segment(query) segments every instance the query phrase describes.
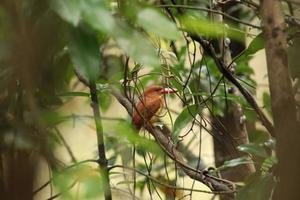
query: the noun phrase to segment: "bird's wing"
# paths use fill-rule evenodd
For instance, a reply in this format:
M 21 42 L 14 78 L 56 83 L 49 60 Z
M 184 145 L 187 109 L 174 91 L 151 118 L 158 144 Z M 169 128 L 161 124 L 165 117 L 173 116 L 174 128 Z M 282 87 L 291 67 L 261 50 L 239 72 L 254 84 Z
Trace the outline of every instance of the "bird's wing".
M 149 121 L 160 109 L 163 103 L 162 99 L 160 98 L 155 98 L 143 97 L 145 98 L 136 105 L 136 109 L 140 112 L 134 111 L 133 117 L 133 121 L 135 125 L 139 128 L 143 125 L 143 118 Z

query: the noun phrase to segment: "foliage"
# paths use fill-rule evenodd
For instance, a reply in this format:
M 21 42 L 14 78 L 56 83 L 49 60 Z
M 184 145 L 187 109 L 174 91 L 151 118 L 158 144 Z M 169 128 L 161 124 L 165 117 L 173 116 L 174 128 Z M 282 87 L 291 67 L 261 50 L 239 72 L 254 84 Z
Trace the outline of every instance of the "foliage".
M 95 155 L 92 159 L 94 164 L 81 163 L 74 159 L 71 151 L 58 130 L 67 122 L 72 122 L 74 127 L 83 121 L 93 122 L 99 118 L 103 125 L 104 143 L 108 157 L 109 175 L 116 186 L 126 185 L 151 196 L 158 195 L 165 195 L 167 200 L 172 194 L 179 198 L 184 193 L 174 192 L 158 182 L 181 188 L 181 179 L 185 178 L 184 174 L 158 143 L 143 128 L 138 135 L 129 118 L 119 118 L 118 113 L 113 113 L 110 118 L 87 115 L 65 115 L 59 110 L 72 100 L 82 98 L 87 104 L 91 103 L 92 91 L 78 89 L 78 75 L 89 84 L 95 83 L 101 114 L 111 111 L 115 104 L 110 87 L 119 88 L 134 103 L 148 85 L 157 84 L 177 89 L 176 95 L 168 95 L 164 97 L 166 105 L 162 112 L 163 118 L 158 124 L 171 122 L 171 135 L 166 135 L 176 147 L 183 146 L 180 151 L 186 159 L 187 163 L 193 163 L 193 168 L 200 168 L 202 135 L 207 134 L 214 136 L 214 129 L 225 135 L 222 125 L 216 126 L 211 122 L 218 117 L 227 117 L 230 103 L 236 103 L 240 105 L 247 123 L 259 123 L 256 113 L 246 100 L 218 69 L 212 55 L 208 55 L 190 36 L 196 35 L 210 42 L 227 41 L 229 46 L 235 43 L 244 43 L 245 38 L 250 37 L 243 21 L 257 14 L 245 4 L 231 6 L 232 13 L 236 10 L 242 10 L 235 20 L 216 21 L 207 7 L 211 4 L 207 1 L 177 1 L 183 4 L 177 8 L 171 1 L 160 1 L 174 6 L 168 7 L 159 1 L 123 0 L 51 0 L 43 1 L 33 0 L 16 2 L 7 0 L 0 4 L 0 95 L 0 147 L 8 156 L 25 155 L 24 160 L 31 161 L 31 153 L 40 157 L 44 157 L 52 171 L 50 181 L 54 184 L 56 192 L 66 199 L 91 199 L 103 196 L 103 176 L 98 169 L 97 160 L 99 152 L 95 150 Z M 277 180 L 273 172 L 277 162 L 274 140 L 266 140 L 265 130 L 248 128 L 250 143 L 238 146 L 236 150 L 243 152 L 245 156 L 227 160 L 213 171 L 213 176 L 240 165 L 255 164 L 257 172 L 246 178 L 235 199 L 270 199 Z M 258 86 L 253 78 L 254 71 L 249 63 L 256 53 L 264 48 L 262 33 L 253 36 L 247 48 L 232 56 L 232 63 L 227 68 L 242 87 L 246 88 L 254 95 Z M 57 159 L 53 158 L 55 150 L 61 146 L 65 146 L 73 163 L 69 162 L 70 168 L 57 164 Z M 292 39 L 294 44 L 289 47 L 293 78 L 298 79 L 297 52 L 299 48 L 299 39 Z M 129 181 L 126 172 L 114 171 L 113 167 L 118 165 L 135 170 L 135 180 Z M 267 92 L 263 94 L 264 111 L 272 118 L 270 94 Z M 223 62 L 223 55 L 217 45 L 212 45 L 216 50 L 217 57 Z M 175 99 L 180 101 L 175 111 L 171 102 Z M 196 156 L 190 149 L 196 146 L 200 148 Z M 79 198 L 74 191 L 74 186 L 80 189 Z M 124 180 L 114 179 L 114 175 L 122 175 Z M 297 30 L 290 30 L 292 36 L 298 34 Z

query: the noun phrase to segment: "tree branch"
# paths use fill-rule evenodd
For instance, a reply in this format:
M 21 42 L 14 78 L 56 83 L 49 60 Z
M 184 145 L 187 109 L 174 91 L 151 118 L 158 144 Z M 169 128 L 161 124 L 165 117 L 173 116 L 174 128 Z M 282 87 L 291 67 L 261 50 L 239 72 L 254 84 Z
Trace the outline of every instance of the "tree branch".
M 105 151 L 104 141 L 102 124 L 97 94 L 97 91 L 95 82 L 91 82 L 89 85 L 92 103 L 91 104 L 93 110 L 95 123 L 96 127 L 97 137 L 98 149 L 99 159 L 98 163 L 100 167 L 100 172 L 102 172 L 102 180 L 105 198 L 105 200 L 110 200 L 112 199 L 112 195 L 111 193 L 109 176 L 107 166 L 108 162 L 106 158 Z
M 155 139 L 168 156 L 175 161 L 178 165 L 187 175 L 193 179 L 201 182 L 208 186 L 212 191 L 225 191 L 233 193 L 235 192 L 235 186 L 232 182 L 209 175 L 206 171 L 197 170 L 185 164 L 182 154 L 176 149 L 176 147 L 170 139 L 158 128 L 153 127 L 148 121 L 144 121 L 145 128 Z M 131 102 L 114 87 L 111 87 L 111 92 L 120 103 L 124 106 L 128 113 L 132 116 L 133 106 Z
M 271 136 L 275 137 L 273 125 L 265 115 L 258 105 L 254 98 L 248 90 L 241 85 L 228 69 L 226 65 L 224 63 L 217 55 L 214 49 L 210 43 L 202 38 L 202 37 L 190 34 L 191 38 L 199 43 L 207 54 L 213 59 L 216 65 L 219 70 L 230 82 L 236 86 L 247 101 L 252 107 L 255 111 L 258 117 L 261 121 L 262 123 L 271 135 Z
M 106 158 L 105 151 L 104 141 L 102 124 L 101 120 L 101 116 L 97 94 L 97 90 L 95 82 L 90 82 L 75 69 L 74 71 L 77 77 L 84 85 L 88 86 L 90 90 L 91 100 L 92 101 L 91 106 L 93 110 L 94 117 L 96 128 L 97 135 L 98 151 L 99 158 L 98 162 L 102 176 L 102 182 L 104 191 L 105 199 L 106 200 L 111 200 L 112 198 L 109 175 L 107 166 L 108 162 Z
M 186 165 L 182 155 L 176 148 L 172 141 L 166 136 L 164 134 L 160 129 L 153 127 L 148 121 L 144 121 L 145 128 L 155 139 L 168 156 L 175 161 L 178 165 L 187 175 L 193 179 L 201 182 L 208 186 L 212 191 L 225 191 L 229 193 L 233 193 L 236 192 L 235 188 L 236 188 L 234 183 L 226 180 L 211 176 L 206 171 L 202 171 L 194 169 L 187 165 Z M 133 113 L 133 103 L 128 100 L 123 94 L 119 92 L 117 88 L 110 86 L 111 93 L 118 101 L 127 111 L 131 117 Z M 75 69 L 75 73 L 80 81 L 89 87 L 89 84 L 85 78 L 77 71 Z
M 178 190 L 189 191 L 205 193 L 212 194 L 228 194 L 228 192 L 227 191 L 219 192 L 213 192 L 205 190 L 201 190 L 197 189 L 189 188 L 180 187 L 167 184 L 161 181 L 154 178 L 154 177 L 136 169 L 120 165 L 114 165 L 110 167 L 109 166 L 109 170 L 111 170 L 115 168 L 122 168 L 128 170 L 137 172 L 137 173 L 150 179 L 154 182 L 165 187 L 170 188 L 168 189 Z

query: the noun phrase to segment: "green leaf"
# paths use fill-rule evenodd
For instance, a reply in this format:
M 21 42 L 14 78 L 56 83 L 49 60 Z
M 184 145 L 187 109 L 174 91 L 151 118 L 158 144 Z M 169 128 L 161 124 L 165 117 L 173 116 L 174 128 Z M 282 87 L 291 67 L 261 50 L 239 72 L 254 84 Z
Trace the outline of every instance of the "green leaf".
M 236 73 L 237 74 L 250 75 L 254 74 L 254 72 L 253 68 L 249 66 L 249 62 L 252 57 L 253 56 L 241 56 L 241 59 L 237 59 L 236 62 L 237 66 L 235 71 Z
M 247 107 L 244 109 L 244 113 L 246 117 L 246 119 L 250 122 L 256 122 L 258 119 L 256 113 L 252 108 Z
M 111 13 L 106 7 L 103 1 L 84 0 L 83 3 L 83 19 L 92 27 L 98 31 L 100 31 L 108 34 L 113 32 L 115 28 L 115 22 L 114 18 Z
M 111 94 L 110 96 L 108 92 L 100 92 L 102 93 L 98 93 L 98 96 L 97 94 L 99 101 L 99 102 L 101 109 L 105 112 L 109 109 L 109 105 L 110 106 L 112 102 L 112 99 Z
M 136 64 L 133 69 L 132 69 L 130 73 L 132 74 L 135 73 L 139 72 L 142 68 L 142 65 L 140 64 Z
M 261 169 L 260 169 L 261 171 L 266 173 L 267 172 L 273 167 L 273 165 L 277 164 L 278 162 L 277 158 L 275 157 L 277 156 L 271 156 L 267 158 L 266 158 L 261 165 Z
M 266 92 L 265 92 L 263 94 L 263 103 L 266 110 L 271 117 L 272 115 L 271 103 L 270 94 Z
M 177 142 L 178 138 L 178 136 L 183 128 L 196 117 L 197 114 L 199 113 L 200 109 L 198 105 L 190 105 L 186 107 L 185 107 L 181 113 L 180 113 L 176 119 L 174 124 L 173 135 L 173 141 L 176 142 Z
M 183 90 L 183 86 L 179 83 L 181 83 L 180 80 L 177 79 L 177 77 L 173 77 L 169 79 L 170 83 L 171 86 L 177 90 L 177 92 L 181 92 Z
M 105 55 L 104 60 L 105 58 L 104 63 L 106 63 L 106 65 L 101 66 L 101 74 L 100 78 L 101 78 L 108 81 L 108 83 L 112 83 L 119 82 L 123 77 L 123 67 L 124 69 L 123 57 L 120 55 Z
M 81 1 L 79 0 L 50 0 L 50 7 L 62 18 L 66 21 L 72 24 L 72 25 L 77 26 L 80 20 L 81 14 Z
M 225 161 L 223 165 L 217 168 L 216 171 L 221 171 L 225 169 L 234 167 L 245 164 L 251 164 L 254 162 L 248 157 L 242 157 L 234 159 L 226 161 Z
M 263 34 L 261 33 L 257 35 L 251 42 L 245 52 L 245 55 L 252 55 L 256 53 L 258 51 L 264 48 L 264 45 Z
M 79 29 L 74 28 L 70 30 L 69 35 L 69 42 L 68 46 L 72 61 L 76 70 L 77 70 L 85 77 L 89 80 L 92 81 L 96 81 L 99 75 L 100 67 L 100 47 L 98 43 L 97 38 L 93 35 L 87 33 Z
M 175 24 L 173 23 L 167 18 L 162 14 L 154 9 L 147 8 L 140 11 L 137 16 L 137 24 L 144 28 L 145 30 L 149 32 L 153 32 L 158 35 L 167 39 L 174 40 L 178 39 L 180 35 Z
M 81 189 L 79 195 L 80 195 L 79 199 L 86 199 L 98 197 L 99 199 L 101 194 L 102 196 L 103 191 L 103 187 L 100 174 L 98 170 L 90 166 L 81 164 L 70 168 L 66 170 L 65 171 L 64 169 L 62 173 L 54 173 L 54 184 L 57 188 L 59 192 L 62 192 L 63 199 L 75 199 L 79 196 L 77 195 L 79 194 L 74 194 L 70 188 L 74 183 L 78 183 L 79 184 Z
M 116 41 L 123 51 L 135 60 L 141 64 L 143 64 L 151 66 L 156 66 L 160 65 L 157 53 L 153 46 L 148 39 L 145 38 L 145 36 L 131 28 L 126 24 L 120 22 L 120 26 L 115 30 L 114 36 L 115 34 L 115 39 Z
M 127 121 L 118 121 L 117 123 L 113 123 L 113 126 L 109 127 L 109 128 L 111 131 L 111 133 L 115 132 L 115 134 L 118 138 L 119 140 L 121 139 L 125 139 L 131 143 L 135 144 L 137 148 L 137 150 L 139 150 L 151 152 L 156 155 L 163 155 L 163 154 L 160 148 L 157 143 L 152 140 L 147 139 L 138 135 L 137 131 L 133 128 L 132 124 L 131 124 Z
M 46 122 L 48 126 L 54 126 L 63 122 L 67 121 L 69 119 L 67 118 L 66 117 L 61 115 L 60 113 L 51 111 L 44 111 L 43 113 L 42 111 L 42 116 L 41 116 L 44 122 Z
M 84 165 L 78 165 L 75 167 L 71 167 L 67 169 L 62 171 L 63 172 L 58 172 L 54 171 L 53 176 L 53 182 L 56 189 L 57 189 L 59 190 L 57 191 L 62 193 L 62 198 L 65 199 L 74 199 L 74 197 L 70 189 L 70 187 L 76 183 L 77 183 L 82 179 L 86 179 L 86 175 L 92 172 L 94 172 L 90 166 Z
M 255 143 L 258 144 L 263 143 L 269 139 L 269 133 L 264 130 L 254 129 L 255 130 L 250 130 L 248 131 L 249 139 L 251 143 Z
M 230 38 L 235 39 L 239 41 L 243 41 L 245 33 L 239 29 L 226 26 L 224 24 L 216 22 L 212 22 L 208 20 L 205 18 L 188 15 L 186 15 L 182 17 L 181 16 L 180 21 L 181 23 L 187 31 L 196 34 L 201 35 L 205 35 L 213 37 L 223 37 L 224 33 Z
M 251 143 L 247 144 L 240 145 L 237 147 L 239 151 L 240 151 L 251 154 L 261 157 L 265 158 L 269 156 L 268 155 L 265 149 L 261 146 L 257 144 Z
M 237 195 L 235 199 L 238 200 L 269 200 L 272 194 L 272 190 L 274 189 L 275 185 L 275 181 L 273 176 L 271 175 L 273 174 L 265 174 L 267 175 L 260 176 L 254 179 L 244 187 L 238 191 Z
M 109 88 L 109 84 L 107 83 L 97 83 L 96 85 L 97 91 L 102 93 L 105 92 L 109 92 L 110 91 Z
M 271 149 L 272 150 L 276 150 L 276 140 L 274 139 L 269 139 L 264 142 L 264 146 L 265 146 Z
M 80 195 L 82 199 L 91 199 L 100 198 L 100 197 L 103 193 L 103 185 L 101 179 L 102 177 L 98 174 L 100 173 L 91 173 L 86 175 L 88 175 L 88 177 L 79 184 L 83 187 L 83 192 L 82 196 Z M 92 169 L 91 170 L 92 172 Z

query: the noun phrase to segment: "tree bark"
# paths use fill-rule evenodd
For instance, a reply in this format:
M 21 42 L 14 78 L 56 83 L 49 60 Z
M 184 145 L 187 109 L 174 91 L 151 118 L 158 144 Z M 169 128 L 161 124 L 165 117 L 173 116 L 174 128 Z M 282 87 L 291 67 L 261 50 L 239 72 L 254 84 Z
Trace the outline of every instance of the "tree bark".
M 96 85 L 94 82 L 91 82 L 89 86 L 90 90 L 91 98 L 91 102 L 92 100 L 91 106 L 93 110 L 94 117 L 97 135 L 98 154 L 99 156 L 98 164 L 99 164 L 102 183 L 102 188 L 103 186 L 105 200 L 112 200 L 112 195 L 111 191 L 109 174 L 108 169 L 108 162 L 106 156 L 105 148 L 104 143 L 103 129 L 102 124 L 100 111 L 99 106 L 99 101 L 98 101 Z
M 224 111 L 224 117 L 218 116 L 212 118 L 215 128 L 212 129 L 214 133 L 214 141 L 215 163 L 217 167 L 223 165 L 225 161 L 236 158 L 246 155 L 237 151 L 237 146 L 249 143 L 248 134 L 244 117 L 243 110 L 240 105 L 240 104 L 236 102 L 228 101 L 228 104 Z M 244 181 L 245 177 L 255 172 L 254 164 L 246 164 L 231 168 L 221 172 L 221 176 L 226 179 L 233 181 Z M 232 61 L 231 52 L 231 43 L 229 39 L 224 35 L 222 39 L 219 40 L 219 44 L 214 46 L 215 49 L 220 49 L 220 53 L 222 54 L 223 63 L 230 68 L 232 68 L 231 72 L 234 73 L 234 67 L 232 66 L 229 67 Z M 224 23 L 223 17 L 221 15 L 217 15 L 213 14 L 213 19 L 221 23 Z M 225 12 L 219 5 L 218 11 Z M 228 196 L 222 197 L 221 195 L 221 199 L 228 199 Z M 236 89 L 232 88 L 233 94 L 237 95 L 234 89 Z M 222 126 L 218 125 L 221 124 Z
M 270 93 L 271 95 L 271 105 L 273 114 L 275 130 L 275 134 L 277 142 L 277 155 L 279 160 L 278 167 L 279 182 L 276 187 L 273 199 L 299 199 L 299 193 L 298 189 L 300 182 L 300 173 L 299 169 L 300 160 L 300 156 L 294 154 L 300 151 L 300 138 L 299 125 L 296 118 L 296 107 L 294 94 L 292 87 L 288 63 L 286 30 L 283 9 L 279 1 L 275 0 L 261 0 L 261 16 L 262 20 L 266 54 Z

